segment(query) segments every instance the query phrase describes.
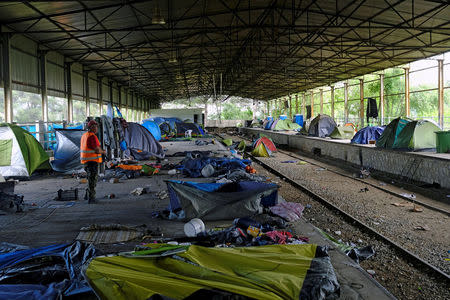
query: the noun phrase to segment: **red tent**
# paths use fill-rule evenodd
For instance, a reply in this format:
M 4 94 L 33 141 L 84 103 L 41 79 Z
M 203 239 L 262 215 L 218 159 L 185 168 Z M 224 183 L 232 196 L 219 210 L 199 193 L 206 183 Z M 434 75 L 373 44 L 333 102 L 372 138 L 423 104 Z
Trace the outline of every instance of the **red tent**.
M 277 151 L 277 149 L 273 142 L 268 138 L 266 137 L 262 137 L 258 139 L 255 142 L 253 147 L 256 148 L 260 143 L 264 143 L 264 144 L 268 150 L 269 149 L 272 153 L 273 152 Z

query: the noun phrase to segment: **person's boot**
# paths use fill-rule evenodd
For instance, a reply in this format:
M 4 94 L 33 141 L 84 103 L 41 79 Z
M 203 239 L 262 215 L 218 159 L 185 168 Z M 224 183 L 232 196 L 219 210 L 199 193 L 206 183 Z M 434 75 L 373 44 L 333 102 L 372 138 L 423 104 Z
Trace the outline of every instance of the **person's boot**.
M 92 204 L 97 202 L 96 201 L 95 197 L 88 197 L 88 204 Z
M 89 193 L 87 188 L 85 191 L 84 200 L 88 200 L 89 196 L 88 195 Z

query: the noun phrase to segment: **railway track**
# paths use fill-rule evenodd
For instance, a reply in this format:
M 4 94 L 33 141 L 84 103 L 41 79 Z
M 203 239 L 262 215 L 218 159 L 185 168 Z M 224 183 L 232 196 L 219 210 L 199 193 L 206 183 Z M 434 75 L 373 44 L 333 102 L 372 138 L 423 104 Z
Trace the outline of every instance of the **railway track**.
M 450 275 L 403 247 L 398 243 L 365 223 L 356 217 L 341 209 L 330 201 L 298 182 L 292 179 L 273 168 L 260 159 L 252 156 L 249 152 L 245 153 L 254 161 L 270 172 L 278 176 L 313 199 L 314 200 L 321 203 L 330 210 L 335 212 L 342 217 L 348 222 L 359 228 L 364 232 L 370 236 L 395 250 L 398 255 L 404 258 L 417 269 L 425 273 L 432 278 L 438 278 L 443 284 L 448 286 L 450 282 Z M 334 170 L 332 170 L 326 169 L 338 175 L 353 179 L 353 180 L 367 184 L 385 192 L 412 202 L 414 202 L 430 209 L 444 214 L 448 216 L 450 215 L 448 211 L 420 201 L 413 201 L 396 193 L 351 176 L 346 175 Z M 293 158 L 303 160 L 317 166 L 323 167 L 324 166 L 311 161 L 310 161 L 284 150 L 277 150 L 281 153 Z M 250 139 L 239 137 L 248 141 Z
M 336 174 L 371 186 L 382 191 L 390 194 L 412 203 L 419 204 L 424 207 L 444 214 L 450 217 L 450 211 L 437 207 L 419 200 L 413 200 L 409 198 L 397 193 L 362 179 L 356 178 L 353 177 L 332 169 L 326 168 L 329 171 Z M 309 164 L 324 168 L 325 166 L 322 165 L 294 154 L 288 151 L 277 149 L 277 151 L 286 155 L 290 157 L 308 162 Z
M 347 220 L 354 224 L 356 224 L 367 233 L 379 240 L 395 248 L 403 257 L 407 257 L 410 262 L 416 266 L 420 266 L 425 269 L 429 273 L 445 281 L 450 282 L 450 275 L 444 272 L 403 247 L 397 243 L 355 217 L 341 209 L 323 197 L 315 193 L 306 187 L 295 181 L 285 176 L 285 175 L 274 169 L 249 153 L 247 153 L 253 160 L 272 173 L 284 179 L 293 186 L 299 189 L 313 199 L 323 204 L 330 209 L 337 212 Z

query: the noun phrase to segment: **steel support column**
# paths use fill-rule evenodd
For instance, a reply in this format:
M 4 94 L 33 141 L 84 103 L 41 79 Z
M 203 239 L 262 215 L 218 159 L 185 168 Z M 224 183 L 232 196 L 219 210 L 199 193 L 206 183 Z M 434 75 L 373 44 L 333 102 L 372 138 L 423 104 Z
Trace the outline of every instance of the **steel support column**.
M 122 104 L 122 94 L 121 96 L 122 86 L 120 85 L 118 85 L 118 108 L 121 112 L 122 106 L 121 108 Z
M 73 123 L 73 102 L 72 85 L 71 74 L 72 64 L 71 62 L 67 62 L 65 63 L 66 81 L 66 87 L 68 111 L 68 115 L 67 117 L 68 123 Z
M 305 121 L 307 117 L 306 104 L 306 92 L 304 92 L 302 96 L 302 113 L 304 116 Z
M 103 77 L 101 76 L 97 76 L 97 80 L 98 98 L 100 109 L 99 107 L 100 115 L 102 115 L 104 114 L 103 109 Z
M 439 58 L 438 63 L 438 122 L 440 127 L 444 129 L 444 73 L 443 60 Z
M 112 107 L 113 103 L 113 82 L 111 79 L 108 83 L 108 90 L 109 96 L 108 94 L 109 98 L 108 101 L 111 105 Z
M 348 82 L 345 82 L 344 85 L 344 123 L 348 123 Z
M 335 117 L 335 105 L 334 94 L 335 96 L 334 91 L 334 86 L 330 86 L 330 93 L 331 109 L 331 116 L 333 120 Z
M 123 118 L 128 119 L 128 111 L 129 95 L 129 89 L 127 88 L 124 89 L 125 97 L 125 117 Z
M 11 73 L 10 52 L 11 48 L 10 45 L 10 41 L 11 35 L 7 33 L 2 33 L 2 60 L 4 92 L 4 102 L 5 122 L 10 124 L 13 120 L 13 114 L 12 93 L 12 84 Z
M 315 92 L 311 91 L 311 101 L 310 105 L 311 109 L 311 118 L 315 117 L 314 116 L 314 93 Z
M 266 103 L 267 111 L 267 116 L 270 116 L 270 106 L 269 99 Z M 205 112 L 206 110 L 206 103 L 205 105 Z
M 85 70 L 84 70 L 83 74 L 84 84 L 84 97 L 86 108 L 86 116 L 89 117 L 90 115 L 90 99 L 89 80 L 89 71 Z
M 380 107 L 379 124 L 380 126 L 383 125 L 384 121 L 384 74 L 380 74 Z
M 43 122 L 48 122 L 48 101 L 47 80 L 47 61 L 46 59 L 47 51 L 39 51 L 40 69 L 40 83 L 42 107 L 42 118 Z
M 296 106 L 295 111 L 296 112 L 294 113 L 299 114 L 299 110 L 298 99 L 298 94 L 296 94 L 295 97 L 295 108 Z
M 320 114 L 323 114 L 323 89 L 320 89 Z
M 360 119 L 360 128 L 363 128 L 364 126 L 364 81 L 363 79 L 359 79 L 360 87 L 360 107 L 359 111 Z
M 410 117 L 410 93 L 409 88 L 410 84 L 409 79 L 409 68 L 404 68 L 405 82 L 405 113 L 406 117 Z
M 290 94 L 288 100 L 289 98 L 288 102 L 289 101 L 288 105 L 289 103 L 289 118 L 292 120 L 292 97 Z

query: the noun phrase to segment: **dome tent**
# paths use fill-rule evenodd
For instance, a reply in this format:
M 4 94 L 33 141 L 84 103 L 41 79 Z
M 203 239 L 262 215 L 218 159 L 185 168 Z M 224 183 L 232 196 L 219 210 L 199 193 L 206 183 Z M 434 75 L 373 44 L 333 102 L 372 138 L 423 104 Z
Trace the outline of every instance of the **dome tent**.
M 277 131 L 288 131 L 295 130 L 299 131 L 301 128 L 301 126 L 296 123 L 293 123 L 291 120 L 287 119 L 279 119 L 278 121 L 272 129 L 272 130 Z
M 159 126 L 156 122 L 146 119 L 148 120 L 143 120 L 142 126 L 146 128 L 153 136 L 157 141 L 160 141 L 161 139 L 161 131 Z
M 79 169 L 82 169 L 83 167 L 80 161 L 80 147 L 81 139 L 82 135 L 86 132 L 85 130 L 71 129 L 55 129 L 56 142 L 56 146 L 54 152 L 54 160 L 50 163 L 54 171 L 65 173 L 69 173 Z
M 436 136 L 435 132 L 442 130 L 439 126 L 430 121 L 426 120 L 418 120 L 407 123 L 398 135 L 392 147 L 392 148 L 397 149 L 417 151 L 432 150 L 436 149 Z
M 333 131 L 337 126 L 335 122 L 330 116 L 323 114 L 319 114 L 312 120 L 309 126 L 308 133 L 309 136 L 323 137 L 327 137 L 330 136 Z
M 27 177 L 31 176 L 33 172 L 39 169 L 50 169 L 49 158 L 39 142 L 27 131 L 17 125 L 4 123 L 6 124 L 0 124 L 0 175 L 7 177 Z
M 400 117 L 393 120 L 388 124 L 383 132 L 383 133 L 377 141 L 376 143 L 376 147 L 392 149 L 393 146 L 397 138 L 397 137 L 402 130 L 410 121 L 411 120 L 403 119 Z
M 353 126 L 336 126 L 333 131 L 330 135 L 331 138 L 336 139 L 352 139 L 355 133 L 355 130 Z

